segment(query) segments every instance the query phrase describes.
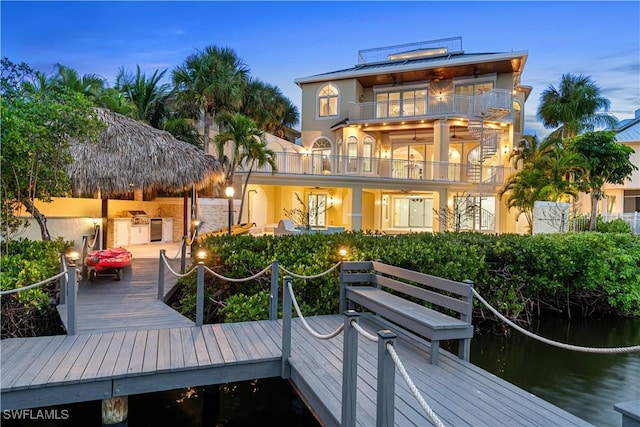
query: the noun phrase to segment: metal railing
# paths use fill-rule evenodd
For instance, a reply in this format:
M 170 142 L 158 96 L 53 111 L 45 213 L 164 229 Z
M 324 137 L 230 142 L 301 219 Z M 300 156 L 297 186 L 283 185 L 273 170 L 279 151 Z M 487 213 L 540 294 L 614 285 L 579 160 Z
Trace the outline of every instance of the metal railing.
M 400 100 L 377 102 L 350 103 L 349 114 L 349 122 L 353 123 L 384 120 L 392 122 L 396 119 L 400 120 L 405 119 L 435 118 L 443 116 L 454 115 L 464 116 L 472 118 L 483 117 L 490 117 L 496 119 L 506 117 L 511 119 L 513 104 L 511 91 L 504 89 L 495 89 L 476 96 L 453 94 L 430 94 L 410 101 Z M 488 114 L 493 111 L 500 111 L 498 115 Z
M 482 174 L 480 174 L 479 166 L 464 163 L 436 162 L 407 159 L 392 159 L 369 157 L 341 156 L 335 155 L 331 156 L 301 153 L 278 152 L 275 157 L 277 170 L 276 174 L 286 175 L 290 174 L 320 176 L 349 176 L 411 180 L 422 181 L 442 181 L 472 183 L 477 183 L 482 175 L 484 182 L 498 185 L 502 184 L 508 168 L 501 166 L 482 166 Z M 263 167 L 255 169 L 254 174 L 266 173 L 270 174 L 274 172 L 268 164 Z M 475 173 L 469 173 L 469 168 L 474 168 Z

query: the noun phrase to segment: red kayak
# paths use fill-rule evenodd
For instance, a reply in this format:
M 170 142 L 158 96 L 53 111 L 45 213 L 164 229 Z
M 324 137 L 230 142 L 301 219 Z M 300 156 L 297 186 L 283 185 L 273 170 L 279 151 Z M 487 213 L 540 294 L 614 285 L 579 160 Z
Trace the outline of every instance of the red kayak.
M 125 249 L 120 247 L 102 250 L 89 251 L 84 261 L 89 268 L 89 279 L 93 280 L 97 272 L 102 272 L 106 270 L 115 270 L 116 279 L 119 280 L 120 278 L 122 268 L 131 265 L 132 253 Z

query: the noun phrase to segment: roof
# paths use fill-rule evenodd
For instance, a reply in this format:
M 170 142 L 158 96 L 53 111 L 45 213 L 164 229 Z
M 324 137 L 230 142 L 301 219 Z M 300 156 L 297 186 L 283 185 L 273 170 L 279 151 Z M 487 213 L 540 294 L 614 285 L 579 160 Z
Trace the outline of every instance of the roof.
M 619 142 L 635 142 L 640 141 L 640 116 L 633 119 L 629 119 L 621 121 L 618 125 L 616 129 L 616 140 Z
M 516 51 L 518 52 L 500 53 L 477 53 L 473 54 L 457 53 L 453 53 L 445 56 L 429 57 L 425 57 L 392 61 L 359 64 L 353 67 L 295 79 L 294 82 L 299 85 L 306 83 L 361 77 L 385 73 L 408 72 L 418 70 L 443 68 L 477 64 L 495 62 L 506 62 L 508 66 L 512 67 L 514 71 L 522 71 L 524 64 L 528 55 L 528 51 Z

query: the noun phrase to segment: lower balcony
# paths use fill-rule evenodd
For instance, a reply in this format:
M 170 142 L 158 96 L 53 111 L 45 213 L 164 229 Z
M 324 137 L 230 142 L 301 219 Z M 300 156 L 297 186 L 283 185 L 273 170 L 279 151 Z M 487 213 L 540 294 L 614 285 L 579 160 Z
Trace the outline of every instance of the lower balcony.
M 382 178 L 404 180 L 453 182 L 468 183 L 479 183 L 482 176 L 482 182 L 494 185 L 500 185 L 504 183 L 505 170 L 504 166 L 498 166 L 474 164 L 393 159 L 368 158 L 344 156 L 324 156 L 307 154 L 278 152 L 276 155 L 277 175 L 304 175 L 375 178 Z M 272 173 L 272 169 L 268 165 L 262 168 L 254 169 L 253 173 Z

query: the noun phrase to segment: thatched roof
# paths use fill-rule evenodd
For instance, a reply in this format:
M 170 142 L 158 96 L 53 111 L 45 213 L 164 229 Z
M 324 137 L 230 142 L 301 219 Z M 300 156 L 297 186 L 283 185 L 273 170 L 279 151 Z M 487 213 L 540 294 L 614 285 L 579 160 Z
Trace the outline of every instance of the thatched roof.
M 96 109 L 99 119 L 108 126 L 99 132 L 98 143 L 84 142 L 72 142 L 70 152 L 73 160 L 67 171 L 75 194 L 91 194 L 100 191 L 105 195 L 113 196 L 134 190 L 171 192 L 189 189 L 194 186 L 199 190 L 225 180 L 221 164 L 213 157 L 205 154 L 193 145 L 176 139 L 168 132 L 156 129 L 144 123 L 104 109 Z

